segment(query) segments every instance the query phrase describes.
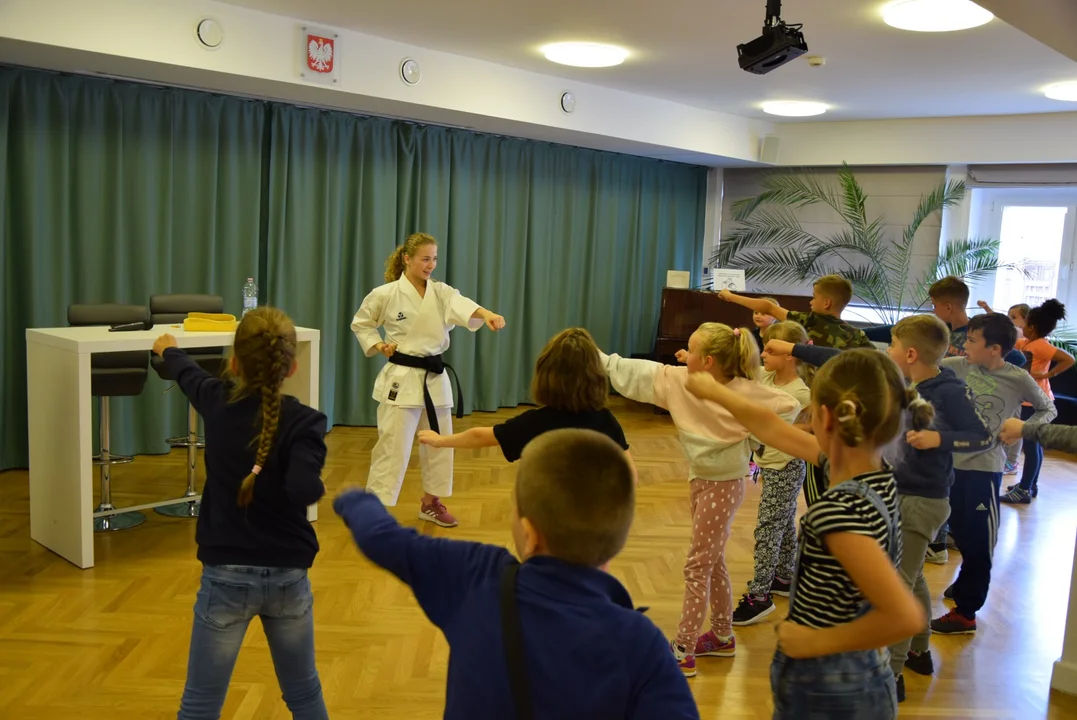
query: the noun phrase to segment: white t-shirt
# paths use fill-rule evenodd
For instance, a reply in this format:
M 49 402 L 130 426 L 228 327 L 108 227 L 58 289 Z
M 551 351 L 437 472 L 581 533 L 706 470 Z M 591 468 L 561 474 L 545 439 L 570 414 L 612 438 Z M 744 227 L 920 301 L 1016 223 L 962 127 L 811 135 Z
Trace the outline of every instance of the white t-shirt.
M 793 382 L 780 386 L 775 383 L 775 373 L 770 371 L 763 371 L 760 376 L 759 381 L 763 386 L 771 387 L 786 393 L 795 399 L 800 405 L 800 412 L 811 406 L 810 389 L 802 379 L 797 377 Z M 762 453 L 756 455 L 755 462 L 760 468 L 773 469 L 781 469 L 795 458 L 772 448 L 766 447 Z

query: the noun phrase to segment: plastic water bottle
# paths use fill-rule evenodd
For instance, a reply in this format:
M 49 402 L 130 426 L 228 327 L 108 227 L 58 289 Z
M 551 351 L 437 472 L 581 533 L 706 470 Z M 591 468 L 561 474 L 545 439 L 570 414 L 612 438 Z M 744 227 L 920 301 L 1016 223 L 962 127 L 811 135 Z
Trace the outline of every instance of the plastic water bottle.
M 258 306 L 258 289 L 253 278 L 248 278 L 243 290 L 243 316 Z

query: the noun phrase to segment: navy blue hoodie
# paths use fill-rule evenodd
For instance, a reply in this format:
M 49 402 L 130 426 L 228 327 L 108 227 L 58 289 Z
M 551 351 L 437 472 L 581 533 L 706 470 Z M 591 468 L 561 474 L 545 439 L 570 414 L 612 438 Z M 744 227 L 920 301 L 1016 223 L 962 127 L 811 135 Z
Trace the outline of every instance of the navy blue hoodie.
M 909 445 L 902 434 L 893 455 L 894 474 L 900 494 L 939 499 L 948 497 L 953 480 L 953 452 L 978 452 L 991 447 L 994 441 L 968 386 L 948 368 L 940 368 L 938 375 L 917 384 L 916 391 L 935 408 L 935 417 L 929 429 L 940 433 L 940 447 L 924 450 L 918 450 Z M 811 364 L 820 365 L 841 352 L 833 349 L 799 344 L 794 346 L 793 356 Z

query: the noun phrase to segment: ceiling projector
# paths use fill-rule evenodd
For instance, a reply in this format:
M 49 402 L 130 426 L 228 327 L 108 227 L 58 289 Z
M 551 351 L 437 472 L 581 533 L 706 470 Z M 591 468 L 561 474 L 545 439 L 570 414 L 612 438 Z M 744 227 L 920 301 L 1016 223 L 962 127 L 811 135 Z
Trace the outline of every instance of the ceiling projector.
M 781 0 L 767 0 L 767 17 L 760 37 L 746 43 L 737 46 L 738 57 L 740 66 L 743 70 L 760 75 L 766 74 L 808 52 L 808 47 L 801 31 L 802 25 L 789 25 L 780 19 Z

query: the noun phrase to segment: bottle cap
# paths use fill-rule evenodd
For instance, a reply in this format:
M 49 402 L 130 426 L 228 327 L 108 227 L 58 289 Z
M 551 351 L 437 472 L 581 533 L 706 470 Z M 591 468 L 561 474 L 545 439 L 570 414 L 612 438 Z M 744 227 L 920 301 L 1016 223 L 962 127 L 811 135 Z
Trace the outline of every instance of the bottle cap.
M 254 278 L 253 277 L 249 277 L 248 279 L 247 277 L 247 282 L 253 282 L 254 280 Z

